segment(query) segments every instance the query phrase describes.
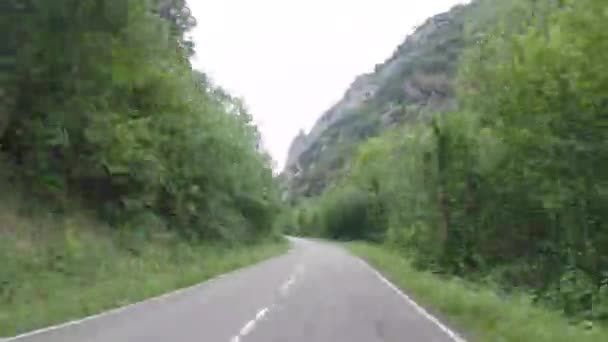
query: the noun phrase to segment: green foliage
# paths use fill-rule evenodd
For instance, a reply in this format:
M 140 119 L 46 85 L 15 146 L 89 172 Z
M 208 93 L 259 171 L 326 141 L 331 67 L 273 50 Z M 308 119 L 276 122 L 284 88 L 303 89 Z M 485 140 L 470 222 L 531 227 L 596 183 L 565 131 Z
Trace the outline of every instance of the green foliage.
M 0 260 L 0 334 L 13 334 L 106 310 L 197 282 L 282 251 L 284 245 L 266 240 L 279 234 L 272 229 L 279 207 L 279 192 L 272 175 L 269 157 L 260 150 L 260 136 L 243 102 L 212 83 L 204 73 L 192 70 L 189 60 L 195 48 L 186 34 L 196 23 L 183 0 L 31 0 L 3 2 L 0 24 L 8 47 L 0 60 Z
M 321 236 L 344 240 L 364 240 L 381 241 L 387 227 L 384 220 L 384 201 L 378 196 L 351 186 L 342 188 L 336 188 L 326 191 L 324 195 L 313 203 L 304 203 L 294 209 L 296 219 L 294 223 L 294 230 L 301 234 L 312 236 Z
M 203 242 L 197 243 L 189 242 L 169 231 L 154 231 L 144 237 L 131 231 L 118 231 L 80 214 L 23 217 L 16 215 L 14 210 L 1 207 L 0 212 L 0 254 L 3 264 L 0 270 L 0 336 L 9 336 L 94 314 L 199 283 L 212 277 L 259 261 L 283 252 L 288 248 L 286 243 L 260 239 L 256 244 L 230 246 L 226 244 Z
M 333 238 L 353 239 L 364 238 L 366 233 L 370 233 L 372 226 L 367 208 L 369 204 L 366 194 L 358 191 L 348 189 L 333 193 L 324 199 L 321 216 L 322 215 L 324 227 L 324 233 Z
M 198 283 L 216 275 L 259 261 L 285 251 L 288 244 L 275 232 L 260 230 L 254 240 L 244 241 L 246 234 L 238 229 L 248 229 L 249 221 L 237 222 L 243 226 L 226 226 L 227 233 L 238 234 L 235 241 L 204 240 L 198 231 L 175 231 L 175 227 L 167 226 L 166 220 L 150 210 L 135 211 L 114 226 L 100 221 L 93 211 L 72 201 L 54 204 L 25 190 L 18 168 L 11 167 L 0 160 L 0 188 L 12 191 L 0 191 L 0 261 L 0 336 L 12 335 L 94 314 Z M 253 204 L 240 204 L 248 210 L 257 210 Z M 234 220 L 239 216 L 234 214 L 223 221 Z M 264 215 L 267 211 L 259 210 L 254 215 Z
M 536 302 L 542 302 L 576 318 L 606 320 L 608 304 L 608 212 L 605 205 L 608 201 L 608 123 L 606 113 L 608 101 L 608 29 L 605 0 L 585 0 L 552 2 L 520 0 L 494 8 L 498 1 L 488 0 L 475 3 L 480 20 L 469 27 L 469 46 L 460 66 L 458 90 L 461 107 L 459 112 L 438 114 L 426 123 L 414 123 L 387 132 L 361 146 L 347 173 L 334 189 L 353 187 L 368 194 L 366 207 L 379 206 L 373 229 L 386 229 L 385 241 L 410 256 L 416 267 L 477 280 L 496 282 L 507 292 L 519 288 L 529 292 Z M 360 238 L 366 235 L 356 230 L 369 224 L 359 216 L 361 226 L 341 226 L 342 232 L 352 229 Z M 316 201 L 320 207 L 330 206 L 333 189 Z M 336 207 L 351 206 L 351 196 L 344 196 Z
M 25 8 L 8 6 L 9 14 L 4 22 L 15 54 L 10 68 L 4 68 L 0 88 L 9 98 L 0 115 L 0 149 L 30 186 L 29 191 L 59 203 L 83 200 L 90 208 L 98 208 L 103 218 L 115 226 L 137 226 L 141 216 L 155 216 L 154 221 L 203 238 L 217 238 L 239 241 L 270 233 L 274 216 L 278 210 L 278 190 L 274 182 L 268 157 L 259 151 L 260 137 L 243 103 L 212 84 L 204 74 L 192 70 L 187 58 L 193 53 L 193 46 L 184 35 L 196 23 L 183 0 L 110 0 L 101 2 L 90 0 L 30 0 Z

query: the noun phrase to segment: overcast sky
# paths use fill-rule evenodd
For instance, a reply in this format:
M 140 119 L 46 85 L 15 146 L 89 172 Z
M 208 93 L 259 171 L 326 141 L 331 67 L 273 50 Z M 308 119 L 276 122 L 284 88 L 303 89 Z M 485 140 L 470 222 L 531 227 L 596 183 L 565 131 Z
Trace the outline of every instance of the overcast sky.
M 375 64 L 383 62 L 415 27 L 431 16 L 449 9 L 463 0 L 229 0 L 188 0 L 189 5 L 199 25 L 192 33 L 196 46 L 197 54 L 193 60 L 194 67 L 205 71 L 214 81 L 235 95 L 243 97 L 263 135 L 264 143 L 279 168 L 283 166 L 290 143 L 300 129 L 309 130 L 319 116 L 341 98 L 347 88 L 357 75 L 372 71 Z

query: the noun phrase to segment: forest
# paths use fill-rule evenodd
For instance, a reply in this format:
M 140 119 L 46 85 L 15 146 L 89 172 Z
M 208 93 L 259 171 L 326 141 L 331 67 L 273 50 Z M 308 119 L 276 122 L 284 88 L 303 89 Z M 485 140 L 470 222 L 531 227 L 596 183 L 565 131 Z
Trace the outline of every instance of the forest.
M 535 303 L 560 311 L 570 318 L 606 322 L 608 318 L 608 118 L 608 22 L 605 0 L 518 1 L 506 2 L 483 0 L 473 2 L 475 19 L 468 22 L 465 52 L 459 58 L 455 87 L 458 109 L 392 127 L 362 143 L 340 179 L 329 186 L 320 196 L 304 198 L 288 213 L 281 216 L 281 226 L 290 227 L 291 233 L 345 240 L 364 240 L 377 243 L 410 259 L 414 267 L 450 278 L 457 278 L 498 288 L 503 293 L 527 292 Z
M 0 336 L 18 333 L 98 312 L 198 282 L 280 252 L 285 248 L 273 228 L 274 217 L 281 209 L 279 189 L 272 175 L 271 159 L 262 146 L 261 137 L 244 102 L 218 86 L 203 72 L 192 68 L 190 60 L 196 49 L 188 34 L 197 23 L 184 0 L 18 0 L 1 2 L 3 45 L 0 58 L 0 253 Z
M 242 240 L 266 233 L 278 206 L 277 190 L 273 183 L 269 156 L 261 149 L 261 138 L 243 102 L 213 84 L 204 73 L 192 69 L 188 58 L 194 53 L 193 44 L 186 33 L 197 23 L 183 0 L 125 1 L 62 0 L 54 1 L 32 0 L 14 2 L 7 18 L 9 54 L 5 55 L 2 81 L 3 105 L 0 119 L 0 143 L 4 169 L 12 171 L 12 176 L 27 186 L 28 191 L 59 207 L 76 201 L 90 208 L 97 208 L 99 216 L 113 225 L 139 225 L 138 221 L 154 222 L 206 239 Z

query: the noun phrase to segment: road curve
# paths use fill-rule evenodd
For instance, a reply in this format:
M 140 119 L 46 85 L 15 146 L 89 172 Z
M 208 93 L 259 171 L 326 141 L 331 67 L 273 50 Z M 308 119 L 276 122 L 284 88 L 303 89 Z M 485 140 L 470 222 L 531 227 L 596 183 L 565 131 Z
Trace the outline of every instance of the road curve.
M 370 267 L 338 246 L 309 240 L 290 238 L 294 247 L 286 254 L 188 289 L 85 320 L 6 340 L 20 342 L 239 342 L 461 342 L 464 341 L 397 290 Z

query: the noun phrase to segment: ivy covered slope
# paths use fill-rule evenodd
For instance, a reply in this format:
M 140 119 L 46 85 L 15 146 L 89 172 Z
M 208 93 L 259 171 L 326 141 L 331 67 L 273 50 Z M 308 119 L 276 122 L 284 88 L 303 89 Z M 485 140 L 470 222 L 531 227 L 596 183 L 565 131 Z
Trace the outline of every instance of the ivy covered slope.
M 454 83 L 457 61 L 463 49 L 465 37 L 464 24 L 473 11 L 470 6 L 456 6 L 449 11 L 435 16 L 427 20 L 408 36 L 387 61 L 377 65 L 372 73 L 358 76 L 345 94 L 342 100 L 322 115 L 308 134 L 302 132 L 295 138 L 290 147 L 285 168 L 282 175 L 292 197 L 317 195 L 329 184 L 336 179 L 352 157 L 358 144 L 370 137 L 378 135 L 387 128 L 400 123 L 417 120 L 437 111 L 453 109 L 455 106 Z
M 70 318 L 193 282 L 270 254 L 256 253 L 257 243 L 273 236 L 273 220 L 280 207 L 279 192 L 272 175 L 270 159 L 260 146 L 260 135 L 243 103 L 212 83 L 203 73 L 193 70 L 189 61 L 195 47 L 185 36 L 196 23 L 183 0 L 33 0 L 2 3 L 3 54 L 0 60 L 0 255 L 0 334 L 7 334 Z M 146 277 L 139 291 L 120 299 L 120 288 L 130 286 L 129 277 Z M 235 252 L 229 247 L 250 246 L 250 253 Z M 197 248 L 202 244 L 213 248 Z
M 511 294 L 522 295 L 533 304 L 559 312 L 575 322 L 586 321 L 586 327 L 594 327 L 593 340 L 605 340 L 605 329 L 591 322 L 606 322 L 608 318 L 608 118 L 608 5 L 605 0 L 517 1 L 478 0 L 440 16 L 449 17 L 461 13 L 467 16 L 459 56 L 449 77 L 454 104 L 446 107 L 431 107 L 431 95 L 423 108 L 433 111 L 409 120 L 407 106 L 412 106 L 410 82 L 415 82 L 418 66 L 411 76 L 398 76 L 401 96 L 405 98 L 401 121 L 389 128 L 376 131 L 373 138 L 358 137 L 346 127 L 383 127 L 368 124 L 372 118 L 378 120 L 382 111 L 358 112 L 330 126 L 302 152 L 298 161 L 303 169 L 291 178 L 292 194 L 297 204 L 281 223 L 300 234 L 379 242 L 387 254 L 364 248 L 357 250 L 378 256 L 377 261 L 390 269 L 391 255 L 398 255 L 417 269 L 471 282 L 496 291 L 505 299 Z M 533 331 L 516 324 L 517 318 L 507 310 L 499 312 L 480 301 L 472 306 L 464 302 L 449 309 L 450 314 L 477 317 L 484 309 L 492 313 L 483 324 L 472 323 L 468 328 L 502 329 L 482 332 L 477 336 L 492 336 L 491 340 L 519 341 L 525 335 L 536 341 L 554 341 L 542 329 Z M 318 171 L 325 161 L 332 160 L 336 154 L 344 159 L 344 166 L 336 173 Z M 356 108 L 378 107 L 379 91 Z M 346 133 L 335 143 L 323 142 L 325 135 L 333 132 Z M 387 100 L 379 103 L 393 106 L 393 101 Z M 511 329 L 523 329 L 508 337 Z M 441 55 L 450 56 L 448 48 Z

